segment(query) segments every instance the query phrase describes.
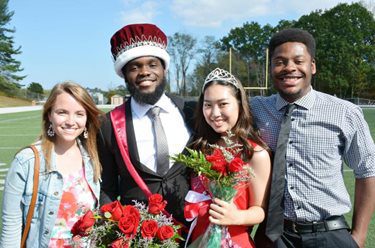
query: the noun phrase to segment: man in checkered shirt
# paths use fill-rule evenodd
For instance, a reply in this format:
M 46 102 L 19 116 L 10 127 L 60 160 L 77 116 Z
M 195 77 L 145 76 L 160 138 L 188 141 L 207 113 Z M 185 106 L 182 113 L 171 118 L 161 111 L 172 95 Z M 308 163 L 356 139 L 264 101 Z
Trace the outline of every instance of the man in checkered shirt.
M 296 106 L 291 115 L 291 126 L 286 153 L 285 176 L 285 182 L 283 202 L 284 213 L 283 230 L 280 236 L 273 237 L 273 245 L 265 234 L 265 226 L 274 220 L 267 220 L 258 230 L 255 241 L 258 247 L 364 247 L 368 226 L 375 209 L 375 146 L 368 126 L 359 107 L 349 102 L 315 90 L 311 87 L 311 79 L 316 72 L 315 55 L 315 41 L 311 34 L 299 29 L 286 29 L 274 35 L 269 43 L 271 74 L 277 94 L 267 97 L 253 97 L 250 102 L 255 122 L 261 133 L 263 139 L 275 153 L 279 131 L 286 105 L 293 102 Z M 345 186 L 343 176 L 345 169 L 344 163 L 351 168 L 355 176 L 355 195 L 352 226 L 350 230 L 343 216 L 352 209 L 350 197 Z

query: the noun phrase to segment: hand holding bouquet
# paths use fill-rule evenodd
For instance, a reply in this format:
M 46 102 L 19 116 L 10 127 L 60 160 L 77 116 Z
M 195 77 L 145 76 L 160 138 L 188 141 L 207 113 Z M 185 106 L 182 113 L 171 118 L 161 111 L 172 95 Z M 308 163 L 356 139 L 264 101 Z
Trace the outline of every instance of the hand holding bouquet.
M 218 198 L 227 202 L 229 202 L 233 199 L 237 192 L 235 187 L 241 182 L 247 183 L 251 176 L 253 176 L 253 170 L 241 159 L 241 145 L 237 143 L 233 142 L 233 134 L 228 131 L 227 136 L 223 136 L 225 146 L 221 146 L 214 144 L 210 145 L 213 150 L 212 154 L 203 154 L 202 152 L 187 148 L 189 155 L 179 154 L 171 159 L 183 163 L 188 167 L 192 168 L 197 175 L 201 178 L 204 183 L 205 189 L 211 198 Z M 198 247 L 233 247 L 227 227 L 218 225 L 210 224 L 201 241 Z

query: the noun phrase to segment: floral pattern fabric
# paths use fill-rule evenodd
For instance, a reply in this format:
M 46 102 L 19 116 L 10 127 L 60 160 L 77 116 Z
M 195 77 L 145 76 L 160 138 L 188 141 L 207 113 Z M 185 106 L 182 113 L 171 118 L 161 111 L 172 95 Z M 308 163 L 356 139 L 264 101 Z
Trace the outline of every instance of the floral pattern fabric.
M 96 199 L 85 178 L 84 169 L 82 168 L 78 173 L 74 173 L 69 175 L 64 178 L 63 192 L 55 224 L 51 234 L 51 239 L 48 247 L 72 247 L 72 235 L 71 230 L 73 226 L 81 216 L 83 216 L 87 211 L 95 208 L 96 203 Z

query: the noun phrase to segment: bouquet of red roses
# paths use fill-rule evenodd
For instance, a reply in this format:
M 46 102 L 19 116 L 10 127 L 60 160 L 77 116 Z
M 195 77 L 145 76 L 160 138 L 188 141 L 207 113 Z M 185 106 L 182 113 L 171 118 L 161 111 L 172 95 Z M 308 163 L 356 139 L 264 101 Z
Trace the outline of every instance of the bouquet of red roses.
M 221 187 L 231 187 L 240 182 L 245 182 L 249 180 L 249 177 L 254 176 L 252 169 L 241 158 L 242 145 L 234 142 L 233 139 L 234 134 L 228 131 L 226 136 L 221 137 L 225 141 L 225 146 L 221 146 L 214 144 L 208 145 L 213 148 L 213 152 L 210 154 L 203 154 L 203 152 L 187 148 L 188 155 L 181 153 L 171 158 L 175 161 L 183 163 L 188 167 L 192 168 L 199 176 L 203 176 Z
M 172 217 L 168 217 L 162 213 L 167 203 L 160 194 L 154 194 L 149 197 L 149 203 L 147 207 L 144 203 L 134 201 L 135 205 L 122 205 L 118 200 L 104 205 L 99 209 L 95 211 L 89 211 L 76 222 L 72 229 L 73 239 L 75 244 L 74 247 L 114 247 L 112 248 L 129 247 L 179 247 L 177 239 L 182 239 L 178 233 L 179 226 L 174 225 Z
M 228 202 L 233 199 L 237 192 L 236 186 L 241 182 L 247 183 L 250 177 L 254 175 L 251 167 L 248 166 L 241 158 L 242 145 L 233 142 L 233 134 L 229 131 L 226 136 L 223 136 L 225 146 L 221 146 L 214 144 L 208 145 L 213 148 L 213 152 L 210 154 L 203 154 L 203 152 L 187 148 L 189 154 L 187 155 L 181 153 L 172 158 L 174 161 L 183 163 L 188 167 L 192 168 L 202 181 L 205 191 L 211 198 L 215 197 Z M 219 247 L 233 247 L 231 239 L 227 227 L 218 225 L 210 224 L 198 245 L 198 247 L 208 247 L 212 248 Z M 197 192 L 188 192 L 192 194 Z

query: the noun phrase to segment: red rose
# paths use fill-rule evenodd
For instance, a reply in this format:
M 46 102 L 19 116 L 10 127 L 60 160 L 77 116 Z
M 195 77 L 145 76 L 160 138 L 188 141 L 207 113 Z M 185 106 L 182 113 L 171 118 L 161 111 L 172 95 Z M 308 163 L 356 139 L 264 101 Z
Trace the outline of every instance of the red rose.
M 163 200 L 163 197 L 159 194 L 154 194 L 150 196 L 148 200 L 149 200 L 148 212 L 155 215 L 161 213 L 159 212 L 163 211 L 167 203 L 167 202 Z
M 130 215 L 129 216 L 123 217 L 119 220 L 118 225 L 118 226 L 122 233 L 123 233 L 127 236 L 125 237 L 131 237 L 135 235 L 137 230 L 137 227 L 139 223 L 135 217 Z
M 164 226 L 160 227 L 157 231 L 157 235 L 156 233 L 158 239 L 163 240 L 169 239 L 173 237 L 174 235 L 174 229 L 170 226 Z
M 141 226 L 141 234 L 143 238 L 151 238 L 155 237 L 155 235 L 158 229 L 158 223 L 154 220 L 144 220 Z
M 95 224 L 95 220 L 93 212 L 90 210 L 89 210 L 76 222 L 72 228 L 71 233 L 72 231 L 73 236 L 79 235 L 82 236 L 87 236 L 89 231 L 90 231 L 91 227 Z
M 137 231 L 137 228 L 139 224 L 140 220 L 140 216 L 139 211 L 134 207 L 129 205 L 124 207 L 124 216 L 119 220 L 118 225 L 119 229 L 128 237 L 131 237 L 135 235 Z
M 126 216 L 130 215 L 135 217 L 135 218 L 139 220 L 140 219 L 140 215 L 139 210 L 135 207 L 131 205 L 126 205 L 124 206 L 123 207 L 123 215 Z
M 120 238 L 111 243 L 110 247 L 113 248 L 129 248 L 129 246 L 128 242 L 127 242 L 122 238 Z
M 209 162 L 214 162 L 218 160 L 220 161 L 224 160 L 225 162 L 225 158 L 221 150 L 219 149 L 214 149 L 213 153 L 210 155 L 205 155 L 206 160 Z
M 227 163 L 226 162 L 216 161 L 215 162 L 211 162 L 212 165 L 211 168 L 212 169 L 216 171 L 222 175 L 226 176 L 227 175 L 226 166 Z
M 100 210 L 102 213 L 109 212 L 111 215 L 111 219 L 117 221 L 123 216 L 123 212 L 121 203 L 119 201 L 115 201 L 104 205 L 100 208 Z
M 207 155 L 205 156 L 207 161 L 211 163 L 211 169 L 212 169 L 218 172 L 223 175 L 226 175 L 227 173 L 226 168 L 227 162 L 221 150 L 219 149 L 215 149 L 213 153 L 211 155 Z
M 244 166 L 244 161 L 240 158 L 239 157 L 235 157 L 230 163 L 228 166 L 228 170 L 231 172 L 237 172 L 241 170 L 242 170 L 243 164 Z

